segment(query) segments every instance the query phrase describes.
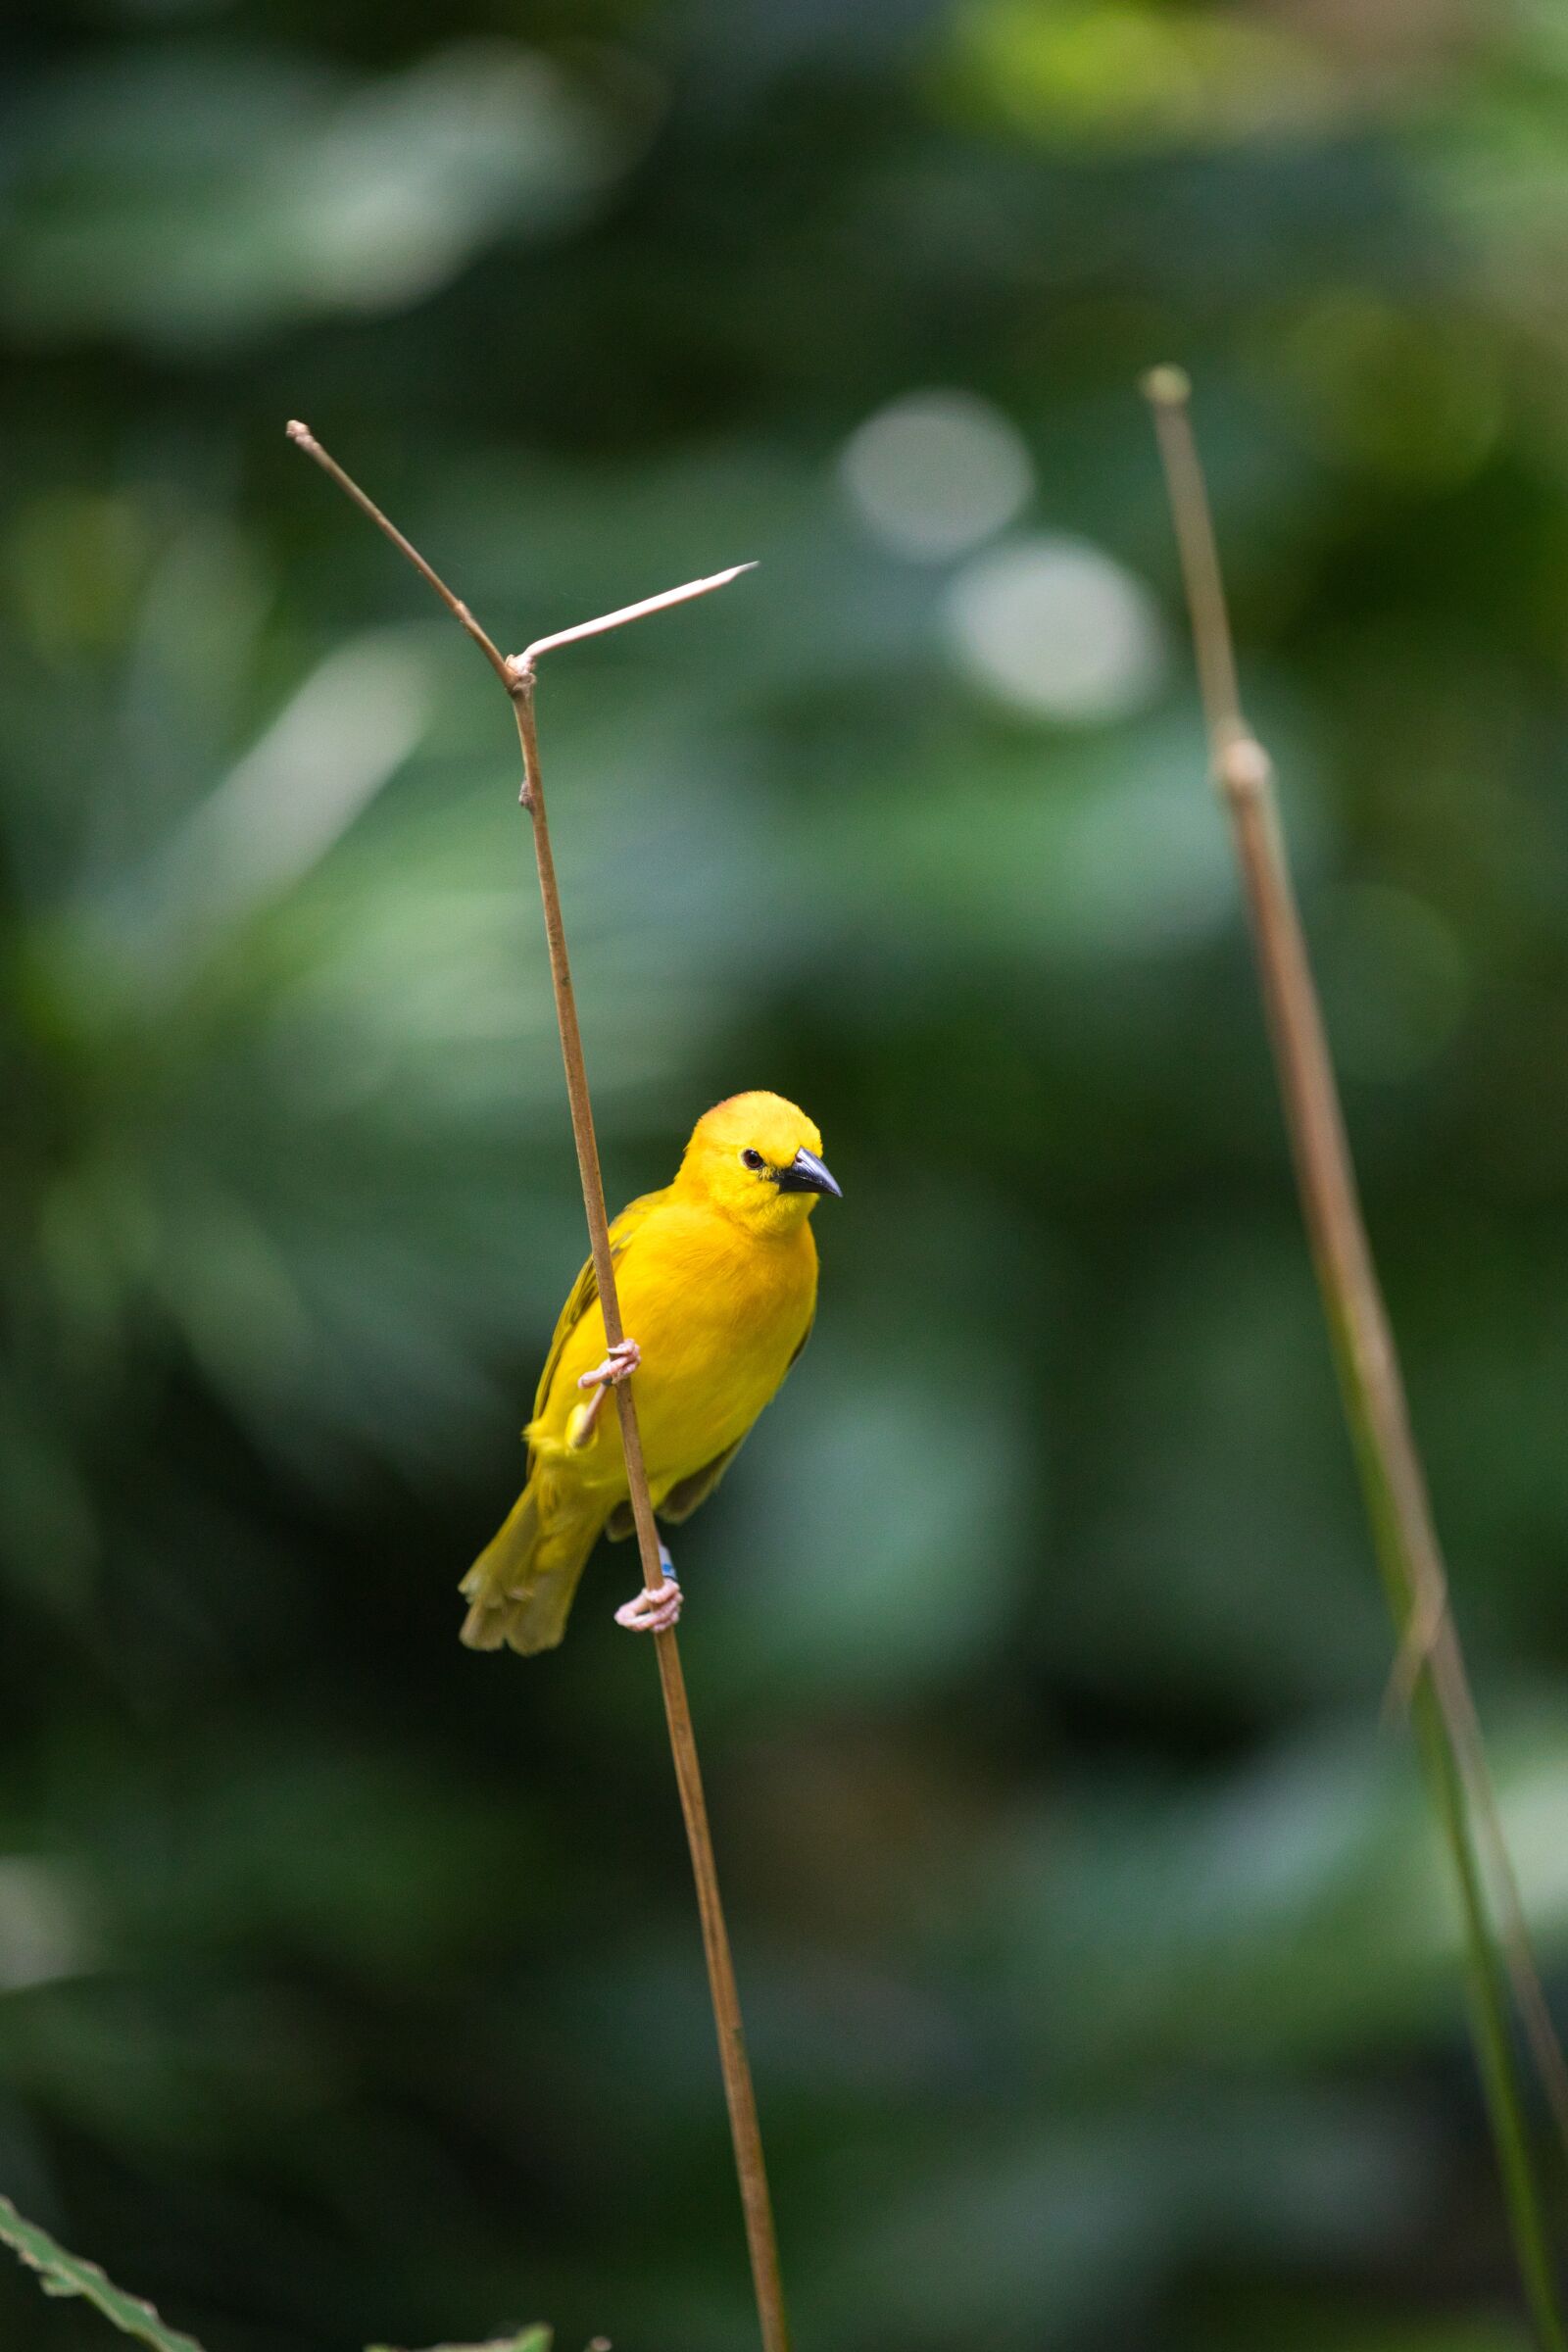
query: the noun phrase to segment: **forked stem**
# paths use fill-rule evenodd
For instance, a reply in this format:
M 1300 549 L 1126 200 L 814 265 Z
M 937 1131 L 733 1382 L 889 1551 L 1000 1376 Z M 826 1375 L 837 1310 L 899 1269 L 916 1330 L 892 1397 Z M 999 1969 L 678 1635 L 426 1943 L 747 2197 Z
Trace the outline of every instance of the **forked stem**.
M 507 659 L 426 561 L 303 425 L 294 421 L 287 433 L 347 494 L 414 565 L 482 652 L 512 700 L 523 763 L 521 802 L 530 819 L 557 1018 L 584 1206 L 608 1348 L 614 1348 L 624 1338 L 590 1095 L 542 781 L 534 706 L 536 662 L 551 650 L 630 622 L 726 585 L 752 565 L 737 566 L 537 640 L 517 657 Z M 690 1851 L 763 2352 L 790 2352 L 778 2252 L 754 2088 L 730 1946 L 722 1907 L 696 1743 L 675 1632 L 654 1634 L 672 1757 Z M 618 1381 L 613 1388 L 645 1588 L 657 1593 L 664 1585 L 660 1546 L 630 1381 Z
M 1178 541 L 1215 777 L 1226 805 L 1248 904 L 1262 995 L 1302 1207 L 1380 1565 L 1399 1640 L 1396 1684 L 1409 1694 L 1428 1786 L 1453 1869 L 1463 1921 L 1475 2039 L 1520 2270 L 1539 2335 L 1549 2352 L 1566 2352 L 1560 2291 L 1536 2173 L 1506 1994 L 1511 1984 L 1559 2132 L 1568 2148 L 1568 2073 L 1538 1970 L 1482 1740 L 1395 1343 L 1363 1218 L 1334 1070 L 1279 823 L 1271 764 L 1242 713 L 1230 625 L 1207 494 L 1191 423 L 1190 387 L 1181 369 L 1160 367 L 1147 380 Z M 1500 1956 L 1475 1842 L 1478 1825 L 1502 1916 L 1506 1965 Z

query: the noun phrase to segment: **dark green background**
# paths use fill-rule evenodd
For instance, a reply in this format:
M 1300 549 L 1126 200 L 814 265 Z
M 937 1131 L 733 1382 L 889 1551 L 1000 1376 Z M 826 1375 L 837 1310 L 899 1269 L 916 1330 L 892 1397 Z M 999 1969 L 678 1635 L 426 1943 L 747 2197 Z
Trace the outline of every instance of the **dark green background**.
M 666 1178 L 691 1120 L 717 1096 L 768 1085 L 801 1100 L 845 1186 L 819 1218 L 824 1294 L 815 1341 L 719 1497 L 682 1544 L 684 1649 L 704 1745 L 802 2352 L 1513 2352 L 1524 2342 L 1466 2042 L 1447 1893 L 1405 1744 L 1378 1729 L 1389 1651 L 1301 1242 L 1219 813 L 1205 782 L 1167 526 L 1137 371 L 1158 358 L 1192 366 L 1251 696 L 1278 760 L 1363 1178 L 1525 1881 L 1547 1957 L 1568 1951 L 1568 33 L 1553 0 L 471 0 L 444 9 L 177 0 L 66 10 L 8 35 L 0 121 L 0 821 L 5 829 L 0 1211 L 0 2185 L 220 2352 L 470 2336 L 547 2317 L 625 2352 L 729 2352 L 751 2340 L 745 2267 L 686 1865 L 651 1661 L 609 1612 L 632 1588 L 624 1552 L 598 1561 L 557 1657 L 529 1666 L 462 1651 L 455 1584 L 514 1491 L 518 1425 L 582 1232 L 526 840 L 503 698 L 456 631 L 281 427 L 303 415 L 512 644 L 744 557 L 762 568 L 710 604 L 561 657 L 540 696 L 607 1183 L 620 1200 Z M 994 536 L 939 562 L 887 541 L 852 495 L 852 435 L 934 387 L 1022 437 L 1033 486 Z M 1032 551 L 1133 623 L 1140 657 L 1098 708 L 1000 692 L 958 650 L 955 616 Z M 26 2352 L 98 2340 L 80 2315 L 0 2276 L 0 2332 Z

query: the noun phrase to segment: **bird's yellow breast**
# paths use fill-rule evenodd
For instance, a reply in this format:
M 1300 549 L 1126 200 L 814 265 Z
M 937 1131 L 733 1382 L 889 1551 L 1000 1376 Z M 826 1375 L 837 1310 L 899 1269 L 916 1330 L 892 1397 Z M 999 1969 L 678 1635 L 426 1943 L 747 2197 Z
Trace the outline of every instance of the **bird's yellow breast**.
M 749 1232 L 726 1213 L 699 1202 L 668 1197 L 641 1222 L 615 1262 L 622 1324 L 643 1354 L 632 1388 L 654 1500 L 737 1444 L 775 1394 L 809 1329 L 815 1298 L 818 1261 L 808 1221 L 781 1235 Z M 567 1447 L 568 1423 L 583 1399 L 576 1381 L 605 1354 L 604 1319 L 597 1299 L 567 1339 L 528 1441 L 542 1453 L 566 1456 L 585 1485 L 626 1492 L 615 1413 L 604 1411 L 586 1447 Z

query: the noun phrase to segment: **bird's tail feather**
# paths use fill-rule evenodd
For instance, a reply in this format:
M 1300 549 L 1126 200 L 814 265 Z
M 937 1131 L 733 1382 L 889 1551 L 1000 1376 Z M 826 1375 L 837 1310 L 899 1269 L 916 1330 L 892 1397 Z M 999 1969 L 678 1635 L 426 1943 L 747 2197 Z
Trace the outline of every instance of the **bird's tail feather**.
M 562 1640 L 581 1574 L 604 1524 L 605 1509 L 580 1495 L 567 1496 L 540 1471 L 531 1479 L 499 1531 L 462 1582 L 461 1591 L 471 1603 L 462 1630 L 462 1642 L 475 1649 L 495 1649 L 506 1643 L 524 1655 L 555 1647 Z

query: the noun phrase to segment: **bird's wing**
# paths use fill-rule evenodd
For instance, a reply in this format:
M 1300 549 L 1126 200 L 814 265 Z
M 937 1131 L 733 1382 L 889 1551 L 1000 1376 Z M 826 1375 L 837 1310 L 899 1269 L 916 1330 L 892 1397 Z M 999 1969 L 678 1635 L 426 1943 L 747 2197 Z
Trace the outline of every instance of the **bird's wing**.
M 600 1296 L 593 1260 L 591 1256 L 581 1269 L 561 1311 L 537 1388 L 532 1416 L 536 1421 L 543 1416 L 560 1359 L 569 1337 Z M 661 1190 L 636 1199 L 623 1208 L 608 1229 L 612 1255 L 617 1259 L 651 1211 L 666 1200 L 667 1190 Z
M 668 1524 L 679 1525 L 690 1517 L 714 1490 L 740 1448 L 744 1439 L 738 1441 L 706 1465 L 671 1488 L 658 1508 L 658 1516 Z

